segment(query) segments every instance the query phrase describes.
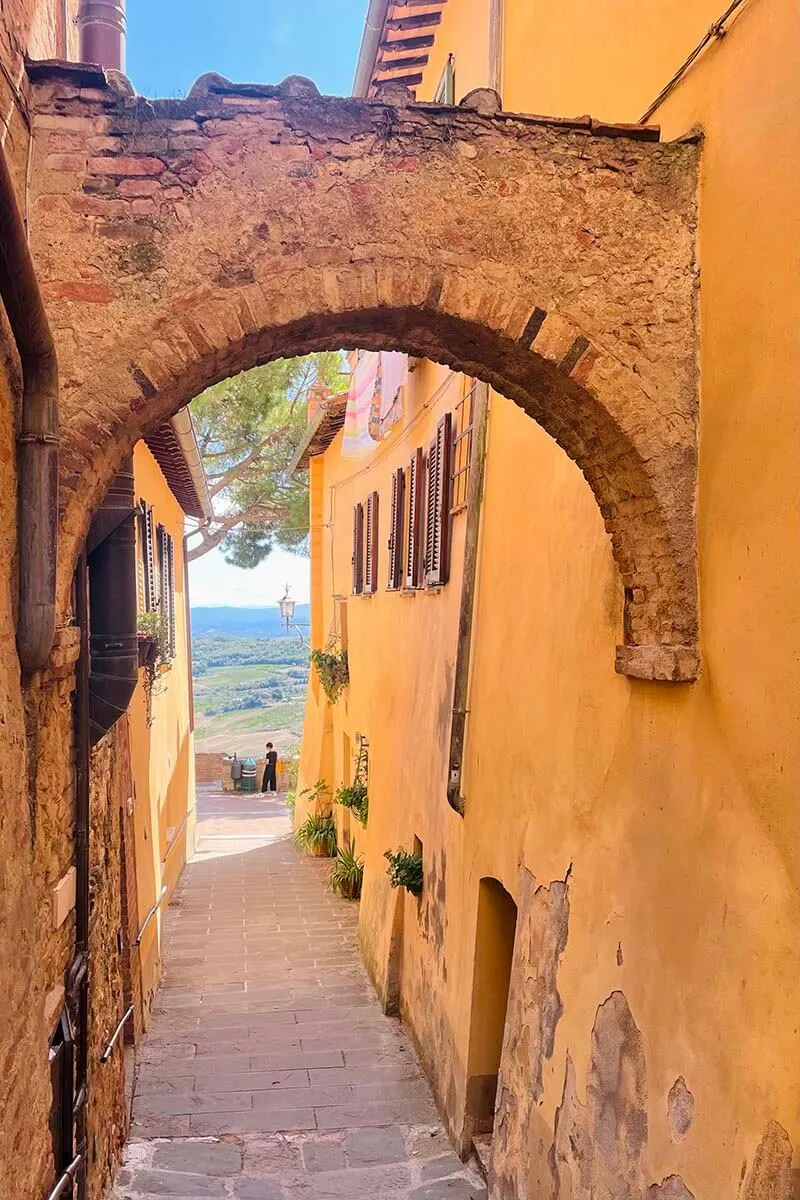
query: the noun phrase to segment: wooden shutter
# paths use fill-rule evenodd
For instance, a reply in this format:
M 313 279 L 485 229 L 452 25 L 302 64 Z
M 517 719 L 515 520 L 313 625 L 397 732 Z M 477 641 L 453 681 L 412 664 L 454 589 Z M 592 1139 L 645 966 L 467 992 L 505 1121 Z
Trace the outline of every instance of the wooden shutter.
M 160 608 L 167 644 L 167 650 L 171 657 L 173 652 L 172 647 L 174 640 L 174 597 L 173 586 L 174 574 L 171 566 L 172 560 L 172 538 L 164 526 L 158 525 L 158 546 L 160 589 Z
M 406 555 L 405 582 L 407 587 L 416 589 L 420 584 L 420 559 L 422 531 L 424 476 L 424 462 L 422 449 L 418 447 L 411 459 L 409 471 L 409 487 L 408 524 L 406 532 Z
M 155 612 L 158 605 L 158 582 L 156 572 L 156 552 L 154 531 L 153 508 L 142 501 L 142 546 L 144 577 L 144 607 L 146 612 Z
M 175 584 L 174 542 L 172 536 L 167 532 L 166 537 L 167 561 L 167 577 L 169 602 L 168 619 L 168 641 L 170 658 L 174 658 L 176 651 L 176 609 Z
M 389 576 L 388 587 L 393 590 L 397 590 L 401 588 L 403 581 L 403 545 L 404 523 L 405 481 L 405 469 L 401 467 L 394 472 L 392 478 L 392 489 L 391 512 L 389 547 Z
M 450 501 L 452 458 L 452 413 L 446 413 L 438 423 L 436 436 L 431 442 L 428 467 L 426 566 L 427 582 L 432 585 L 440 585 L 447 582 L 449 575 L 450 525 Z
M 373 594 L 377 591 L 378 581 L 379 521 L 379 497 L 377 491 L 373 491 L 367 498 L 366 513 L 365 570 L 364 591 L 369 594 Z
M 353 525 L 352 589 L 354 594 L 362 594 L 364 582 L 364 555 L 363 551 L 364 545 L 364 505 L 360 503 L 354 506 Z

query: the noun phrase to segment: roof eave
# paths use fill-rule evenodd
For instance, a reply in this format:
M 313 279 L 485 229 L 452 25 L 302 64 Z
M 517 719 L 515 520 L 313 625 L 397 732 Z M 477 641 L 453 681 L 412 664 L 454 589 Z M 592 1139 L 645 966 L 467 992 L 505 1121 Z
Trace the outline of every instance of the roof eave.
M 358 57 L 353 88 L 353 97 L 366 98 L 369 92 L 377 58 L 377 53 L 381 40 L 390 3 L 390 0 L 370 0 L 366 17 L 364 31 Z

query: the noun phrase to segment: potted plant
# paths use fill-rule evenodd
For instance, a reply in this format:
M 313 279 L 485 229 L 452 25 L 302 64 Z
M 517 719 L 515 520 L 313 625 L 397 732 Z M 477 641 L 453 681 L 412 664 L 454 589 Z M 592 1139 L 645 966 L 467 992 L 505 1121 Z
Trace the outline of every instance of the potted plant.
M 330 890 L 346 899 L 356 900 L 360 898 L 363 882 L 364 864 L 362 859 L 358 857 L 350 846 L 343 848 L 339 848 L 331 870 L 329 885 Z
M 328 701 L 332 704 L 336 703 L 341 693 L 349 683 L 349 677 L 348 658 L 346 650 L 336 650 L 333 645 L 325 649 L 314 649 L 311 653 L 311 660 L 315 668 Z
M 139 614 L 137 620 L 138 664 L 143 670 L 143 682 L 146 706 L 146 718 L 148 727 L 152 725 L 152 693 L 160 666 L 169 661 L 169 633 L 166 620 L 162 613 L 156 611 Z
M 366 783 L 357 779 L 352 785 L 340 787 L 335 794 L 334 802 L 351 810 L 362 825 L 366 826 L 368 817 L 368 791 Z
M 417 897 L 421 895 L 423 884 L 423 860 L 419 854 L 406 851 L 402 847 L 395 852 L 389 850 L 385 851 L 384 856 L 388 862 L 387 874 L 392 888 L 403 888 Z
M 337 851 L 337 841 L 335 823 L 332 814 L 310 814 L 294 833 L 294 841 L 296 846 L 308 854 L 318 857 L 333 857 Z

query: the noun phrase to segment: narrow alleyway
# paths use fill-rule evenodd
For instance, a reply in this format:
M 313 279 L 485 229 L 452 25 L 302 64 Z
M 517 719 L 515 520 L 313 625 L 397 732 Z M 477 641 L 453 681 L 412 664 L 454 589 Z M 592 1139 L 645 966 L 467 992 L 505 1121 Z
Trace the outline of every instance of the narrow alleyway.
M 483 1200 L 486 1188 L 471 1167 L 464 1166 L 450 1148 L 409 1040 L 399 1023 L 383 1015 L 361 964 L 357 944 L 357 907 L 325 892 L 329 863 L 300 856 L 290 842 L 288 817 L 280 801 L 205 791 L 198 800 L 198 853 L 186 870 L 166 917 L 166 966 L 154 1018 L 140 1057 L 132 1128 L 124 1165 L 111 1200 L 138 1200 L 153 1197 L 229 1197 L 235 1200 L 331 1200 L 342 1197 L 381 1200 Z

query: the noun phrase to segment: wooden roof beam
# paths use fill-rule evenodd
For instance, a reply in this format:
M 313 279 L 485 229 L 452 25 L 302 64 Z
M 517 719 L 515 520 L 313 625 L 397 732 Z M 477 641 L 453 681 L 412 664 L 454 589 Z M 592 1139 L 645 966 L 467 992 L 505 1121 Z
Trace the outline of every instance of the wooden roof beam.
M 379 60 L 376 64 L 376 72 L 391 70 L 425 67 L 429 60 L 429 56 L 426 54 L 421 55 L 388 60 L 388 59 Z
M 373 78 L 372 82 L 372 86 L 376 86 L 382 83 L 398 83 L 410 88 L 414 88 L 420 85 L 423 79 L 423 73 L 418 73 L 391 77 L 391 79 L 383 79 Z
M 387 31 L 401 31 L 426 28 L 440 25 L 442 17 L 441 11 L 428 13 L 397 18 L 388 18 L 385 27 Z
M 425 35 L 407 38 L 399 38 L 395 40 L 386 40 L 380 43 L 379 50 L 382 52 L 394 52 L 430 48 L 434 45 L 435 40 L 434 35 Z

